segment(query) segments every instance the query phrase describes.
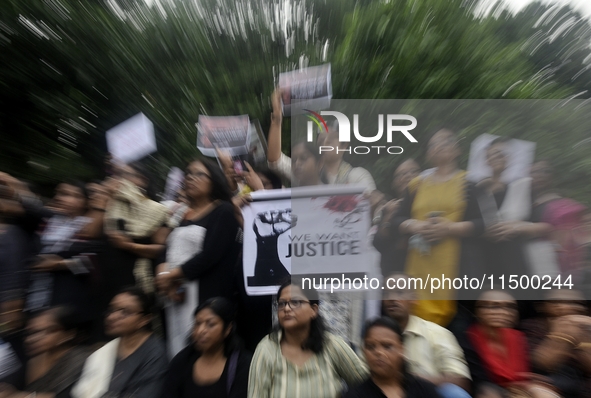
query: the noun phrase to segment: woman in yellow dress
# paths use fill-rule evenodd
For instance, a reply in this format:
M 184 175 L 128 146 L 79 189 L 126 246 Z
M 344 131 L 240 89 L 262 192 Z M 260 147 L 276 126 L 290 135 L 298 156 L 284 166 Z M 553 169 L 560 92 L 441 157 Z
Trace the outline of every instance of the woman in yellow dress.
M 463 240 L 481 234 L 484 228 L 473 187 L 466 179 L 466 172 L 458 168 L 458 159 L 460 152 L 457 137 L 452 131 L 444 129 L 435 133 L 429 141 L 427 152 L 427 160 L 435 167 L 426 171 L 410 182 L 407 194 L 401 206 L 396 222 L 401 233 L 406 234 L 409 238 L 406 272 L 410 277 L 421 278 L 426 282 L 427 277 L 441 279 L 442 275 L 452 280 L 465 274 L 477 276 L 478 272 L 475 268 L 481 263 L 463 250 Z M 417 285 L 417 292 L 420 300 L 415 307 L 415 315 L 446 327 L 456 314 L 455 292 L 446 282 L 445 288 L 431 292 L 426 286 L 423 290 Z M 460 263 L 469 263 L 470 268 L 463 269 L 460 276 Z

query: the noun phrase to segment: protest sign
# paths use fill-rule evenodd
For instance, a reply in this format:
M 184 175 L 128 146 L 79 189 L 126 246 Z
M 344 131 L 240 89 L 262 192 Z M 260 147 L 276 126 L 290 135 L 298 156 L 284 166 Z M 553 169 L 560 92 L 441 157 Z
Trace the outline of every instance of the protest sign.
M 166 182 L 164 200 L 176 200 L 178 191 L 180 190 L 183 184 L 184 178 L 184 173 L 180 169 L 176 167 L 172 167 L 169 172 Z
M 266 167 L 267 157 L 266 155 L 267 151 L 267 143 L 259 121 L 255 119 L 251 124 L 251 132 L 249 136 L 248 150 L 249 160 L 255 165 L 264 164 Z
M 370 206 L 362 197 L 363 187 L 355 186 L 322 186 L 258 192 L 252 193 L 253 202 L 243 209 L 245 231 L 244 232 L 243 263 L 246 290 L 249 295 L 276 294 L 279 285 L 290 275 L 300 278 L 307 277 L 339 277 L 343 274 L 361 276 L 375 273 L 370 264 L 370 248 L 366 239 L 370 225 Z M 316 289 L 330 291 L 332 286 L 326 285 Z M 346 286 L 339 286 L 348 290 Z
M 127 164 L 140 159 L 156 151 L 157 149 L 153 123 L 144 115 L 141 113 L 114 127 L 106 132 L 106 137 L 108 149 L 114 160 Z
M 282 98 L 283 114 L 287 116 L 291 115 L 302 114 L 305 109 L 317 110 L 329 108 L 332 96 L 331 75 L 331 64 L 327 64 L 319 66 L 307 68 L 279 74 L 279 87 L 282 92 Z
M 507 166 L 500 179 L 505 183 L 508 184 L 521 178 L 528 177 L 530 173 L 530 169 L 535 155 L 536 143 L 516 139 L 512 139 L 505 143 L 507 162 Z M 487 134 L 482 134 L 473 141 L 471 145 L 468 167 L 468 179 L 472 182 L 477 183 L 484 179 L 492 176 L 492 171 L 487 163 L 487 149 L 491 142 L 499 136 Z
M 216 117 L 200 115 L 197 125 L 198 132 L 197 137 L 197 146 L 204 156 L 216 157 L 216 148 L 227 151 L 233 156 L 240 155 L 248 153 L 248 143 L 251 126 L 248 115 L 224 117 Z

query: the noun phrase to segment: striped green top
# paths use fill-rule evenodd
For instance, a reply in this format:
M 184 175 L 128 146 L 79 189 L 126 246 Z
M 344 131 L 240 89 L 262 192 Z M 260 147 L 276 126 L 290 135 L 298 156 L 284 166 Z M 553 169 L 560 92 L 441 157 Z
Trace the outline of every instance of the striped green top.
M 361 360 L 344 340 L 337 336 L 327 333 L 323 353 L 313 355 L 305 364 L 300 367 L 287 360 L 282 354 L 280 344 L 267 336 L 258 344 L 251 363 L 248 388 L 248 398 L 336 398 L 340 396 L 344 380 L 350 387 L 361 383 L 369 374 L 366 364 Z M 281 342 L 281 334 L 277 340 Z

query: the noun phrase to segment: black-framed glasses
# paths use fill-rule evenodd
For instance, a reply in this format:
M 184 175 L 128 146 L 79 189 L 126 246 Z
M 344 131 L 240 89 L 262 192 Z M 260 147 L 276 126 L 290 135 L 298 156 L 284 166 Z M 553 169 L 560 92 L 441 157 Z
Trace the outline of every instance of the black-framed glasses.
M 290 305 L 288 306 L 293 310 L 301 308 L 301 306 L 305 303 L 310 304 L 310 301 L 304 300 L 278 300 L 277 302 L 277 306 L 278 310 L 282 310 L 286 308 L 286 305 Z
M 44 329 L 34 330 L 31 329 L 25 330 L 25 335 L 28 336 L 37 336 L 37 335 L 45 337 L 46 336 L 63 330 L 63 328 L 58 326 L 52 326 Z
M 193 172 L 187 171 L 185 175 L 186 178 L 189 179 L 202 180 L 208 178 L 206 179 L 210 179 L 212 177 L 206 173 L 202 172 Z
M 490 311 L 508 311 L 513 312 L 518 311 L 518 305 L 515 303 L 504 303 L 498 302 L 500 303 L 480 303 L 476 304 L 476 307 L 483 310 Z
M 107 310 L 106 310 L 104 314 L 105 317 L 115 313 L 120 313 L 122 317 L 126 318 L 131 316 L 143 314 L 143 312 L 139 311 L 133 311 L 129 309 L 124 308 L 120 308 L 114 309 L 116 308 L 111 308 Z

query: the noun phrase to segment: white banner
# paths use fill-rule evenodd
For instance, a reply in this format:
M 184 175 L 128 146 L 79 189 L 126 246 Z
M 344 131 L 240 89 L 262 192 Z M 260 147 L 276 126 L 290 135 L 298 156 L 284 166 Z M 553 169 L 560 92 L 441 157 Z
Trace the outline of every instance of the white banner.
M 535 142 L 513 139 L 505 143 L 507 160 L 507 166 L 501 177 L 502 181 L 507 184 L 530 175 L 530 169 L 534 159 L 536 146 Z M 482 134 L 473 141 L 471 145 L 468 167 L 468 179 L 474 183 L 478 183 L 484 179 L 492 176 L 492 171 L 487 163 L 487 150 L 490 143 L 499 136 L 487 134 Z
M 115 160 L 126 164 L 140 159 L 152 153 L 157 151 L 157 149 L 153 123 L 144 115 L 141 113 L 133 117 L 107 131 L 106 136 L 108 150 Z
M 291 274 L 301 277 L 340 277 L 344 274 L 352 276 L 375 275 L 377 265 L 367 238 L 370 225 L 370 204 L 362 197 L 363 186 L 342 186 L 312 187 L 256 192 L 252 194 L 253 202 L 243 209 L 244 219 L 244 239 L 243 262 L 246 291 L 250 295 L 260 295 L 275 294 L 280 284 Z M 324 288 L 317 290 L 331 290 L 329 286 Z
M 305 109 L 319 110 L 328 108 L 332 97 L 331 74 L 331 64 L 325 64 L 319 66 L 306 68 L 289 72 L 279 74 L 279 86 L 283 93 L 282 98 L 283 114 L 287 116 L 299 114 L 303 113 Z
M 200 115 L 198 123 L 196 125 L 198 130 L 197 139 L 197 147 L 205 156 L 216 157 L 216 148 L 227 151 L 233 156 L 247 154 L 248 152 L 249 135 L 251 134 L 251 124 L 248 115 L 223 117 L 219 117 Z

